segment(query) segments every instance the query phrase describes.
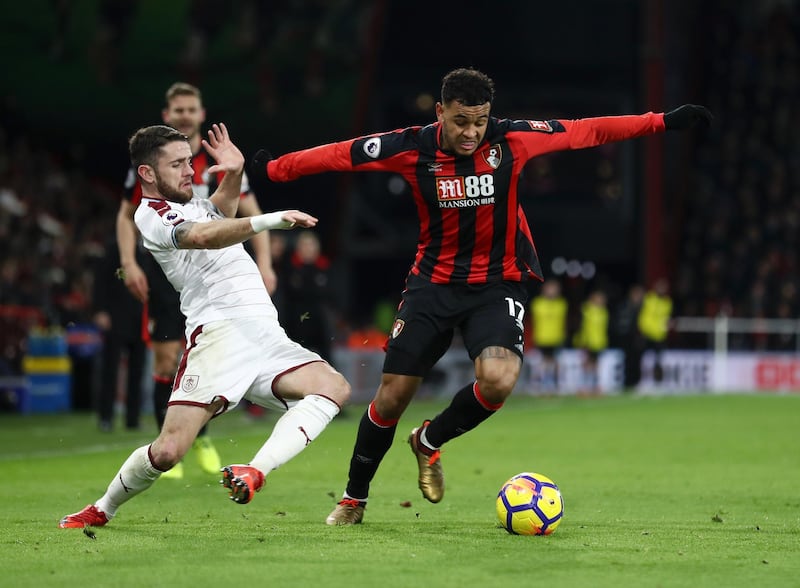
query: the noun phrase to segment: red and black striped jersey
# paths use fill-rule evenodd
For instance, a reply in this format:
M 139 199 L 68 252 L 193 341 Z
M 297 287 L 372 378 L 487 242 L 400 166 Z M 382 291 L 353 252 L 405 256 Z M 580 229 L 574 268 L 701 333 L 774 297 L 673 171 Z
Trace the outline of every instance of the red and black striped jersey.
M 194 172 L 193 179 L 193 191 L 196 198 L 208 198 L 213 194 L 224 176 L 224 172 L 209 174 L 207 170 L 213 164 L 213 160 L 205 150 L 201 147 L 200 151 L 192 156 L 191 164 Z M 134 205 L 138 206 L 142 196 L 141 186 L 135 169 L 130 167 L 124 184 L 123 197 Z M 247 176 L 243 173 L 241 189 L 241 198 L 245 197 L 250 191 Z
M 302 176 L 331 171 L 379 171 L 399 173 L 411 186 L 419 220 L 418 248 L 411 272 L 433 283 L 483 283 L 502 280 L 519 281 L 542 278 L 542 271 L 528 222 L 519 201 L 518 184 L 521 171 L 530 159 L 549 152 L 592 147 L 606 143 L 653 134 L 664 130 L 663 114 L 647 114 L 567 120 L 517 120 L 490 118 L 484 139 L 471 157 L 456 156 L 441 149 L 441 125 L 437 123 L 422 127 L 416 126 L 320 146 L 287 154 L 268 162 L 266 170 L 271 181 L 289 181 Z

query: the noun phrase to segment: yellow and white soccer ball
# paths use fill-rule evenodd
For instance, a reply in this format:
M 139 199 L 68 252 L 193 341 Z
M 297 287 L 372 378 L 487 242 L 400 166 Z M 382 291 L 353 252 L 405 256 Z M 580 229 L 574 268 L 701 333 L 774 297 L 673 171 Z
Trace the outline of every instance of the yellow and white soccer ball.
M 502 485 L 496 500 L 497 515 L 500 523 L 509 533 L 521 535 L 548 535 L 554 532 L 562 521 L 564 510 L 564 502 L 560 490 L 551 479 L 541 474 L 525 472 L 513 476 Z

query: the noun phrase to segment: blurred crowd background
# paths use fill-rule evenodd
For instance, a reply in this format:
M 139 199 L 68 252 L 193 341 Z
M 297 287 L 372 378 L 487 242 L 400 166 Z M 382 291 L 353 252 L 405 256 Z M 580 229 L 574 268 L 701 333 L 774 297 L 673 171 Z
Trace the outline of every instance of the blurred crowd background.
M 800 6 L 793 0 L 563 0 L 558 3 L 425 3 L 414 0 L 303 0 L 226 2 L 221 0 L 30 0 L 24 4 L 2 0 L 0 68 L 0 332 L 2 373 L 18 372 L 25 334 L 32 324 L 66 327 L 93 322 L 93 282 L 117 278 L 96 271 L 114 232 L 114 220 L 127 168 L 127 138 L 138 127 L 159 122 L 166 87 L 179 80 L 201 87 L 209 122 L 224 121 L 248 157 L 262 146 L 275 154 L 372 132 L 432 122 L 442 74 L 457 66 L 476 66 L 494 78 L 498 90 L 493 114 L 513 118 L 571 118 L 668 110 L 686 102 L 706 104 L 715 115 L 715 126 L 707 133 L 654 137 L 586 151 L 547 155 L 529 163 L 520 190 L 547 276 L 559 281 L 569 306 L 571 330 L 580 330 L 581 306 L 592 292 L 602 290 L 614 324 L 632 287 L 651 288 L 660 278 L 668 284 L 673 316 L 798 318 L 798 231 L 800 220 L 800 45 Z M 326 317 L 322 345 L 344 345 L 387 329 L 415 251 L 417 228 L 413 204 L 405 184 L 390 175 L 323 175 L 283 185 L 269 185 L 253 170 L 249 175 L 263 210 L 298 207 L 320 217 L 315 256 L 304 262 L 294 233 L 275 236 L 274 251 L 280 284 L 277 301 L 301 302 Z M 796 348 L 796 341 L 746 336 L 733 343 L 744 348 Z M 672 344 L 688 346 L 707 343 L 675 334 Z

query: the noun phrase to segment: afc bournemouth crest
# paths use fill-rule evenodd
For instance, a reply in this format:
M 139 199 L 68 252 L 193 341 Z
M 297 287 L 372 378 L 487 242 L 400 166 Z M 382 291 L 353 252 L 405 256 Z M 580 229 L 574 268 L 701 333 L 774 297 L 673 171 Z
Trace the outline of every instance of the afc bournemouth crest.
M 483 159 L 488 165 L 494 169 L 498 168 L 501 162 L 502 158 L 502 149 L 499 144 L 495 144 L 490 146 L 482 152 Z
M 185 392 L 191 392 L 197 389 L 199 382 L 199 376 L 193 375 L 183 375 L 181 382 L 181 389 Z
M 401 319 L 396 319 L 393 325 L 391 332 L 392 339 L 397 338 L 403 329 L 405 322 Z

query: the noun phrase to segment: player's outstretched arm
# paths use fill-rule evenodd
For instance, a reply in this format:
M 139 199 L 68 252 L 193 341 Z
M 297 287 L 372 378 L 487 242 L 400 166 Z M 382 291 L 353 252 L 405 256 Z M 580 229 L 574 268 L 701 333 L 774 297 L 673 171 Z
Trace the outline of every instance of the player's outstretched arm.
M 373 152 L 370 156 L 370 165 L 356 165 L 352 155 L 353 145 L 359 139 L 350 139 L 326 144 L 284 154 L 277 158 L 273 158 L 269 152 L 262 149 L 255 154 L 251 162 L 251 169 L 255 177 L 266 176 L 271 182 L 285 182 L 295 180 L 301 177 L 327 172 L 370 171 L 390 171 L 379 166 L 383 159 L 378 157 L 379 151 Z
M 298 210 L 286 210 L 250 217 L 251 225 L 254 231 L 259 232 L 271 229 L 290 229 L 299 226 L 305 228 L 309 228 L 314 226 L 319 222 L 317 218 Z
M 286 210 L 249 217 L 229 219 L 219 219 L 202 223 L 186 222 L 176 225 L 174 236 L 179 248 L 184 249 L 218 249 L 242 242 L 263 231 L 277 229 L 290 229 L 297 226 L 307 228 L 315 226 L 319 220 L 315 217 L 297 210 Z

